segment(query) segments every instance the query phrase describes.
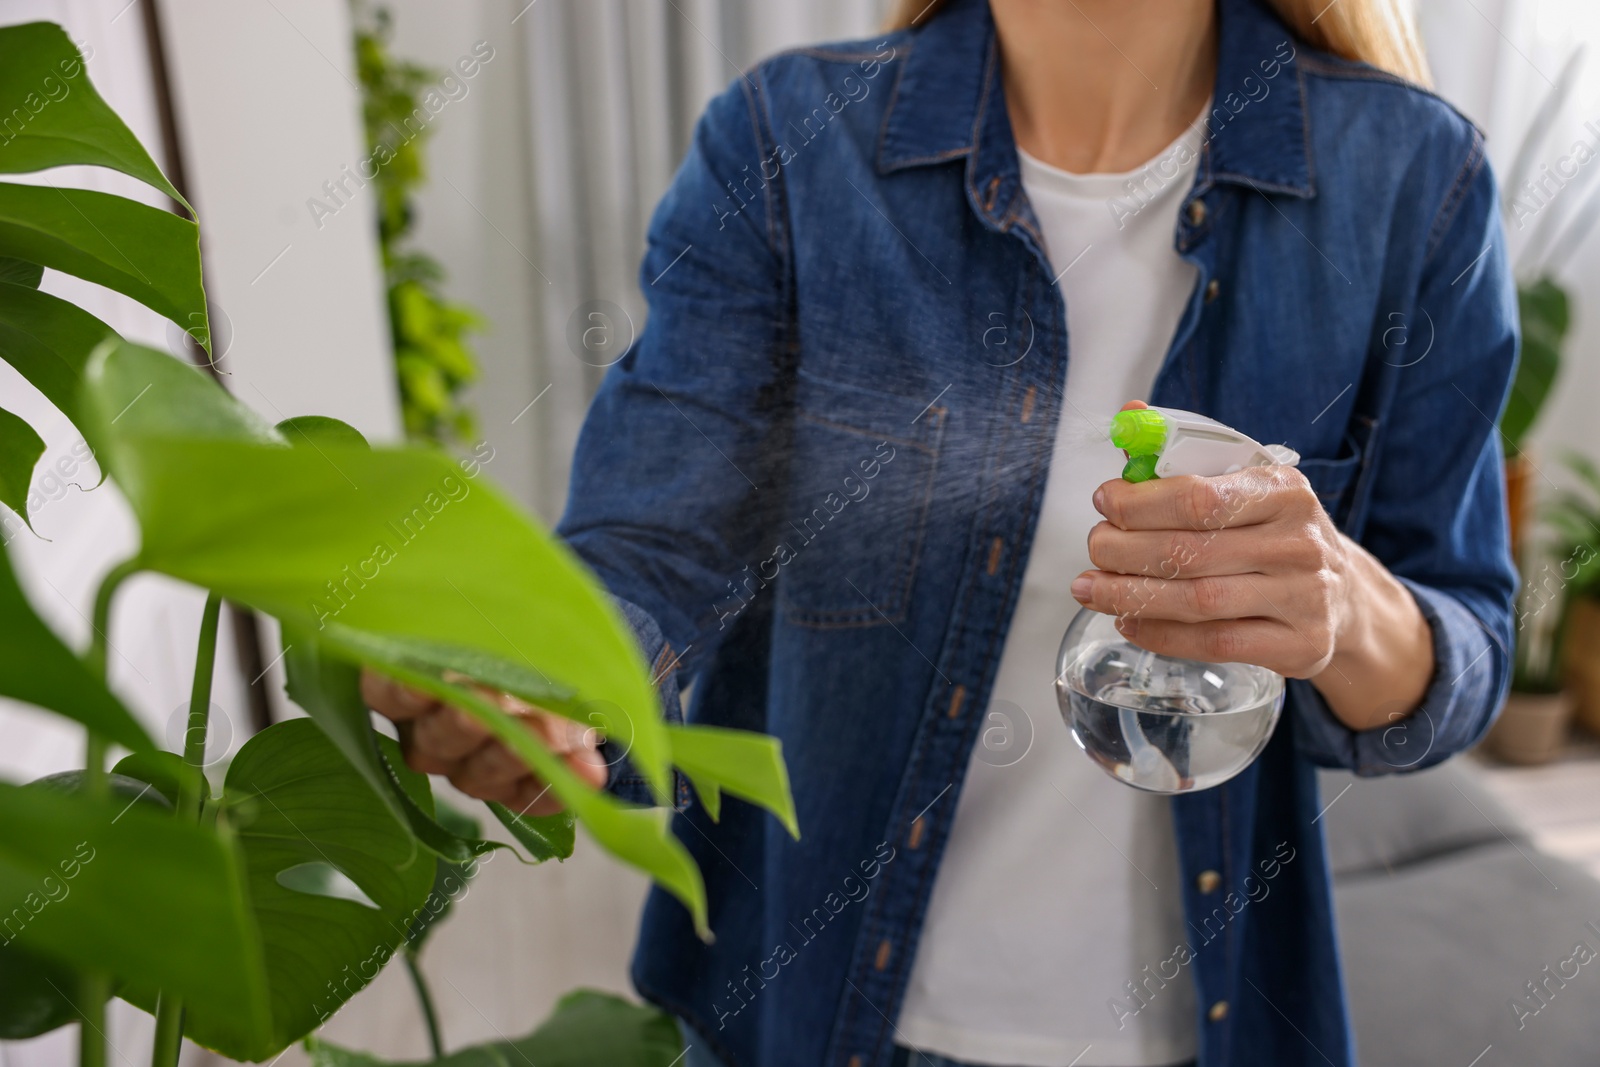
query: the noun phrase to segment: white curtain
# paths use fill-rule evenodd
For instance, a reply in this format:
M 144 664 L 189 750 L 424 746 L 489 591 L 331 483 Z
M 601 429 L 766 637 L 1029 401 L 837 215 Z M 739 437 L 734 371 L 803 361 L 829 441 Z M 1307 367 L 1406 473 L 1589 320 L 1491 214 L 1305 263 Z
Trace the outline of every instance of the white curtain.
M 1542 166 L 1554 167 L 1580 142 L 1600 153 L 1600 5 L 1593 0 L 1420 0 L 1419 16 L 1439 92 L 1486 130 L 1490 159 L 1503 184 L 1513 180 L 1512 165 L 1536 113 L 1580 51 L 1570 94 L 1530 157 L 1529 177 L 1538 178 Z M 1566 361 L 1549 404 L 1532 435 L 1536 465 L 1545 477 L 1536 479 L 1536 489 L 1544 493 L 1566 480 L 1552 456 L 1571 448 L 1600 459 L 1600 431 L 1592 415 L 1600 390 L 1600 229 L 1596 229 L 1564 261 L 1555 275 L 1572 296 L 1574 323 L 1566 349 Z M 1532 273 L 1549 233 L 1600 207 L 1600 160 L 1587 163 L 1530 219 L 1508 220 L 1508 239 L 1523 274 Z M 1523 189 L 1505 189 L 1507 196 L 1522 195 Z

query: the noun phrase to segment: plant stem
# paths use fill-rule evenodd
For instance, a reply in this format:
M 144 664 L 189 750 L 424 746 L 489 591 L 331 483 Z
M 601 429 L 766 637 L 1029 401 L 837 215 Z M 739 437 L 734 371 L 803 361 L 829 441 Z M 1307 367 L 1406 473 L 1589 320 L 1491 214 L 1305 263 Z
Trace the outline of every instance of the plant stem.
M 181 1050 L 183 1023 L 183 1006 L 179 999 L 162 990 L 157 999 L 155 1035 L 152 1048 L 151 1067 L 175 1067 Z
M 198 771 L 191 782 L 186 776 L 180 796 L 179 815 L 194 822 L 199 820 L 209 716 L 221 603 L 221 599 L 215 592 L 207 597 L 202 617 L 183 753 L 184 762 Z
M 110 980 L 103 972 L 85 972 L 79 983 L 80 1042 L 79 1047 L 79 1067 L 105 1067 L 107 1043 L 105 1005 L 110 995 Z M 139 568 L 133 559 L 115 566 L 105 577 L 98 588 L 92 614 L 90 644 L 85 656 L 85 663 L 98 678 L 105 680 L 111 601 L 122 582 Z M 104 739 L 91 730 L 87 735 L 85 750 L 85 770 L 82 789 L 86 796 L 98 799 L 106 797 L 110 791 L 105 769 L 107 745 Z
M 214 591 L 208 597 L 203 610 L 195 664 L 183 754 L 183 761 L 196 772 L 181 779 L 176 816 L 183 821 L 198 822 L 202 811 L 205 756 L 221 599 Z M 167 991 L 162 991 L 158 998 L 151 1067 L 176 1067 L 181 1049 L 183 1030 L 183 1005 L 181 999 Z
M 429 988 L 419 968 L 415 952 L 408 946 L 403 952 L 404 960 L 419 1001 L 427 1030 L 433 1059 L 441 1059 L 445 1055 L 435 1009 Z

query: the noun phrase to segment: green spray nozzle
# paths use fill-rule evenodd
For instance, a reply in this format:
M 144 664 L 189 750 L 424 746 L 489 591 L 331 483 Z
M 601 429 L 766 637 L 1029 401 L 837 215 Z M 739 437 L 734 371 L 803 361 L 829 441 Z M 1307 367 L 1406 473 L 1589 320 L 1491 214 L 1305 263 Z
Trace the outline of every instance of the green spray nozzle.
M 1159 457 L 1155 453 L 1131 457 L 1126 463 L 1121 475 L 1123 480 L 1133 483 L 1141 482 L 1158 478 L 1155 468 Z
M 1110 430 L 1110 440 L 1114 446 L 1127 452 L 1130 457 L 1144 457 L 1157 455 L 1165 443 L 1167 432 L 1166 417 L 1158 410 L 1146 408 L 1119 411 L 1112 419 Z

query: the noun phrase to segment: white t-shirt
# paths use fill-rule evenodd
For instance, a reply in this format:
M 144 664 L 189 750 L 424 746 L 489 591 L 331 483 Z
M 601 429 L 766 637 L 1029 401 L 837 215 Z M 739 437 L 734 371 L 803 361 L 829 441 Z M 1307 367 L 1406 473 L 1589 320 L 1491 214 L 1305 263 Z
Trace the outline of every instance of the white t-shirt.
M 1090 503 L 1094 487 L 1119 475 L 1124 458 L 1104 437 L 1111 416 L 1126 400 L 1146 399 L 1196 283 L 1197 269 L 1179 258 L 1173 246 L 1177 214 L 1192 183 L 1202 132 L 1198 124 L 1147 165 L 1127 174 L 1070 174 L 1019 152 L 1022 182 L 1041 227 L 1066 305 L 1069 347 L 1065 394 L 1038 528 L 980 740 L 975 748 L 929 908 L 897 1027 L 899 1041 L 961 1061 L 1014 1067 L 1150 1067 L 1187 1062 L 1196 1052 L 1193 979 L 1185 972 L 1152 993 L 1145 976 L 1186 941 L 1170 802 L 1115 782 L 1079 751 L 1060 715 L 1054 690 L 1055 660 L 1064 630 L 1079 608 L 1069 593 L 1072 580 L 1089 566 L 1086 537 L 1100 518 Z M 1128 982 L 1139 983 L 1144 1005 L 1130 996 Z

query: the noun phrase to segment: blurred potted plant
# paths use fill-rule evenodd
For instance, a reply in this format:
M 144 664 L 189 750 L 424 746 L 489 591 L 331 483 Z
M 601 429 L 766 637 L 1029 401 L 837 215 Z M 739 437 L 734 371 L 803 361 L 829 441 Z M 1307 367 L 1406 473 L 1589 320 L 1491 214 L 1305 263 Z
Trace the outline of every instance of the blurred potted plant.
M 1486 743 L 1491 752 L 1512 763 L 1540 763 L 1558 754 L 1572 714 L 1572 699 L 1563 690 L 1561 649 L 1572 576 L 1565 557 L 1553 564 L 1548 549 L 1532 545 L 1529 527 L 1535 471 L 1527 440 L 1553 390 L 1563 362 L 1563 347 L 1571 326 L 1571 300 L 1557 276 L 1600 218 L 1600 186 L 1593 183 L 1593 171 L 1585 172 L 1554 199 L 1527 181 L 1536 168 L 1537 155 L 1574 91 L 1585 54 L 1576 48 L 1532 119 L 1504 180 L 1502 206 L 1508 232 L 1525 234 L 1515 258 L 1522 340 L 1518 367 L 1499 424 L 1504 447 L 1511 550 L 1522 576 L 1512 691 Z M 1570 542 L 1569 524 L 1551 514 L 1547 516 Z
M 1528 525 L 1534 464 L 1526 453 L 1526 438 L 1548 400 L 1562 361 L 1562 347 L 1570 327 L 1570 300 L 1565 290 L 1547 275 L 1518 287 L 1518 301 L 1522 335 L 1520 360 L 1499 426 L 1504 446 L 1511 550 L 1523 578 L 1518 600 L 1518 625 L 1511 693 L 1486 741 L 1490 751 L 1507 762 L 1536 765 L 1555 757 L 1563 744 L 1572 712 L 1572 698 L 1563 691 L 1559 657 L 1559 634 L 1565 583 L 1555 576 L 1542 551 L 1530 544 Z
M 430 114 L 422 105 L 423 94 L 447 73 L 394 57 L 389 49 L 394 23 L 389 9 L 357 0 L 352 6 L 356 27 L 354 44 L 362 96 L 364 128 L 372 160 L 386 162 L 375 169 L 372 180 L 377 193 L 377 228 L 387 291 L 390 324 L 404 427 L 409 439 L 446 445 L 468 441 L 475 431 L 475 418 L 462 393 L 479 376 L 476 361 L 467 341 L 468 335 L 484 331 L 488 324 L 473 307 L 447 299 L 442 288 L 446 273 L 438 260 L 414 246 L 413 228 L 418 212 L 412 195 L 426 180 L 426 148 L 435 126 L 417 119 Z
M 1530 575 L 1526 560 L 1535 555 L 1535 549 L 1523 543 L 1521 560 L 1524 577 L 1517 604 L 1517 625 L 1511 692 L 1484 744 L 1491 753 L 1505 762 L 1528 765 L 1547 762 L 1558 754 L 1564 742 L 1572 714 L 1573 698 L 1564 688 L 1560 662 L 1562 605 L 1567 592 L 1559 569 L 1547 561 Z
M 1566 467 L 1578 478 L 1580 489 L 1563 492 L 1546 512 L 1546 518 L 1562 537 L 1560 576 L 1565 582 L 1566 599 L 1556 640 L 1564 681 L 1575 702 L 1578 721 L 1588 731 L 1600 736 L 1600 469 L 1586 457 L 1570 452 L 1564 459 Z

